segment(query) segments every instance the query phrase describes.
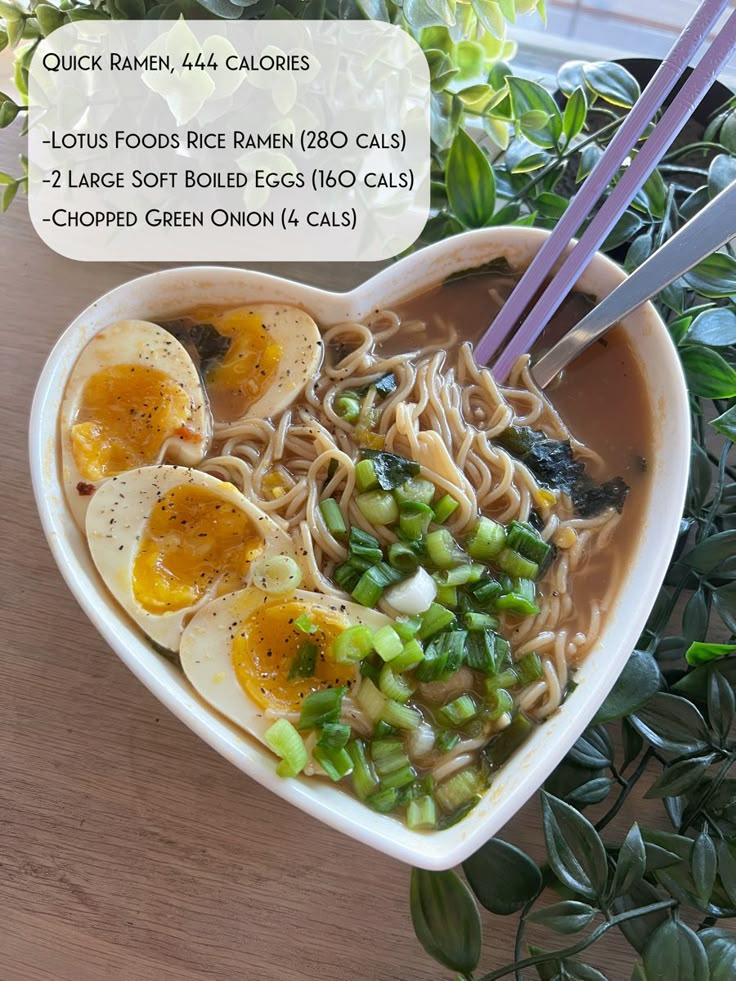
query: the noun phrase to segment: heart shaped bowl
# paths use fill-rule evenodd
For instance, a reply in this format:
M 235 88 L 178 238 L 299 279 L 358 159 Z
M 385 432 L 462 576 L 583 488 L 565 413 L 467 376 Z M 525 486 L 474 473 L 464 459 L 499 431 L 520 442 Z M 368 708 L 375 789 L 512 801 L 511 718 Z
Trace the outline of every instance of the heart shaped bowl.
M 455 826 L 430 834 L 411 831 L 394 818 L 376 813 L 334 786 L 316 779 L 283 780 L 275 775 L 274 759 L 267 750 L 198 699 L 182 673 L 155 652 L 101 584 L 84 540 L 66 507 L 60 473 L 59 412 L 66 380 L 86 341 L 107 324 L 126 318 L 158 319 L 201 303 L 288 302 L 304 307 L 323 327 L 347 319 L 360 319 L 376 307 L 389 306 L 440 283 L 448 275 L 505 256 L 515 267 L 527 266 L 548 233 L 524 228 L 498 228 L 465 233 L 408 256 L 349 293 L 330 293 L 268 275 L 233 268 L 191 267 L 157 272 L 122 285 L 93 303 L 66 329 L 50 355 L 37 386 L 30 425 L 30 451 L 33 486 L 45 533 L 62 574 L 81 607 L 113 650 L 159 700 L 214 749 L 249 776 L 323 822 L 397 859 L 429 869 L 445 869 L 462 861 L 508 822 L 551 772 L 591 720 L 622 669 L 644 625 L 662 581 L 676 539 L 686 487 L 690 439 L 687 395 L 679 360 L 665 326 L 650 304 L 629 317 L 624 325 L 646 377 L 654 427 L 649 498 L 628 571 L 597 642 L 576 674 L 577 689 L 553 716 L 535 731 L 494 779 L 491 789 L 471 813 Z M 626 275 L 603 255 L 597 255 L 579 282 L 578 289 L 600 296 L 608 294 Z

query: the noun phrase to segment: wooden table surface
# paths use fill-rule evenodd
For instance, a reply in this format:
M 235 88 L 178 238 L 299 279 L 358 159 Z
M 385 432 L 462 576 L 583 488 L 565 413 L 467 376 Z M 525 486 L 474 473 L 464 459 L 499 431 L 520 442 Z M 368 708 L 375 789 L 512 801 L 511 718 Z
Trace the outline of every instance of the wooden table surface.
M 33 390 L 45 358 L 64 327 L 97 295 L 153 267 L 133 264 L 77 263 L 50 252 L 33 231 L 22 198 L 0 220 L 0 281 L 2 285 L 1 431 L 4 444 L 1 489 L 2 610 L 0 617 L 0 978 L 4 981 L 427 981 L 449 977 L 415 942 L 408 911 L 409 869 L 331 830 L 278 799 L 225 762 L 160 705 L 109 650 L 81 612 L 61 579 L 42 534 L 30 488 L 26 433 Z M 275 271 L 327 287 L 346 287 L 366 277 L 368 269 L 317 264 L 272 266 Z M 485 969 L 507 962 L 514 921 L 485 916 Z M 614 981 L 630 977 L 632 951 L 616 937 L 593 961 Z M 535 803 L 516 817 L 508 835 L 541 858 L 541 835 Z M 19 145 L 4 133 L 0 147 L 0 170 L 14 170 Z M 629 806 L 621 823 L 634 819 Z

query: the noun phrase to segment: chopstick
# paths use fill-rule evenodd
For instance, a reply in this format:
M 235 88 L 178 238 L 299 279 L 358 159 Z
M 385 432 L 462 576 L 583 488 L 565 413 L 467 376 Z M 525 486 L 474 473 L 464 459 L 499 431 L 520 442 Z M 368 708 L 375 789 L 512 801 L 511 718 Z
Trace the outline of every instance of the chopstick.
M 520 280 L 510 297 L 476 347 L 476 359 L 479 364 L 487 363 L 521 319 L 530 301 L 542 286 L 577 231 L 587 217 L 696 52 L 728 4 L 728 0 L 704 0 L 614 137 L 603 155 Z M 527 351 L 576 281 L 594 253 L 671 144 L 731 54 L 736 40 L 736 11 L 729 19 L 697 66 L 576 245 L 565 259 L 557 274 L 493 366 L 496 379 L 503 382 L 517 357 Z

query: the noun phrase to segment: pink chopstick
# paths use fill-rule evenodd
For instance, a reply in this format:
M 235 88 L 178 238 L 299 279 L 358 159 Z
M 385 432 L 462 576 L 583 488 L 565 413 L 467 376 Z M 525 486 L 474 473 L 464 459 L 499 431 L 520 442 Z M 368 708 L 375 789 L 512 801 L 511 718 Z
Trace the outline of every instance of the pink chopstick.
M 521 318 L 530 300 L 538 291 L 652 118 L 727 5 L 728 0 L 704 0 L 566 211 L 489 329 L 476 347 L 476 358 L 480 364 L 486 363 L 505 340 Z M 527 351 L 628 204 L 671 143 L 731 53 L 735 42 L 736 21 L 733 14 L 618 184 L 519 330 L 499 356 L 493 370 L 497 378 L 503 382 L 518 355 Z

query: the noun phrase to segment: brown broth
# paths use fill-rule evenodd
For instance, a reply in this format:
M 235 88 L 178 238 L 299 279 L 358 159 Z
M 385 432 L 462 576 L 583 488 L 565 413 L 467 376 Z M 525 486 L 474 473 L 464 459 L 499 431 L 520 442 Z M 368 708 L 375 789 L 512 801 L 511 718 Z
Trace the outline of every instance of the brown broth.
M 620 475 L 629 486 L 630 492 L 607 551 L 615 549 L 624 560 L 633 553 L 647 503 L 650 482 L 646 467 L 653 451 L 652 412 L 642 368 L 623 330 L 617 326 L 569 366 L 560 379 L 552 383 L 545 392 L 572 434 L 599 454 L 605 462 L 600 472 L 590 472 L 599 483 Z M 427 340 L 431 341 L 441 322 L 455 324 L 462 341 L 477 342 L 500 309 L 499 298 L 505 299 L 515 284 L 514 277 L 489 273 L 456 279 L 410 299 L 397 307 L 402 319 L 421 319 L 427 324 Z M 542 353 L 590 309 L 590 300 L 581 294 L 570 294 L 533 350 Z M 575 603 L 582 609 L 605 593 L 610 579 L 611 564 L 607 561 L 592 562 L 585 576 L 574 577 Z

